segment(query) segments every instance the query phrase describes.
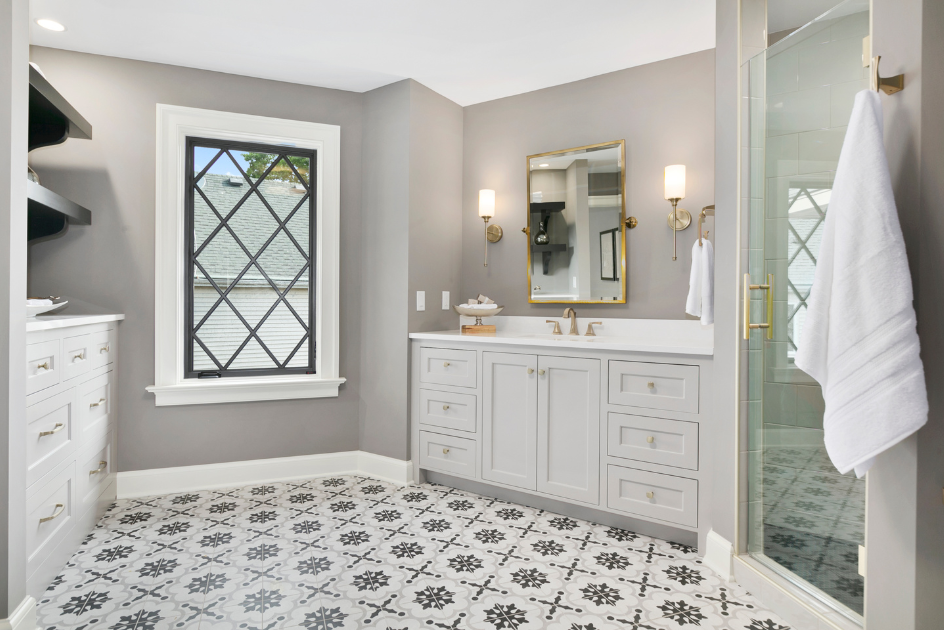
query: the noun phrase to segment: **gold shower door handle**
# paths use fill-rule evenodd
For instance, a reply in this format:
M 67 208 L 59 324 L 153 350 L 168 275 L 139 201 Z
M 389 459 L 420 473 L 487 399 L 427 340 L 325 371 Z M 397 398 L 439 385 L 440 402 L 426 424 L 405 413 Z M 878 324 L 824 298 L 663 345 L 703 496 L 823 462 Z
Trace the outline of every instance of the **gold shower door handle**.
M 767 284 L 755 285 L 750 283 L 750 274 L 745 274 L 743 285 L 744 339 L 750 339 L 750 329 L 766 329 L 766 338 L 770 341 L 773 337 L 773 286 L 774 278 L 773 274 L 767 274 Z M 766 323 L 750 323 L 750 290 L 762 290 L 766 291 Z

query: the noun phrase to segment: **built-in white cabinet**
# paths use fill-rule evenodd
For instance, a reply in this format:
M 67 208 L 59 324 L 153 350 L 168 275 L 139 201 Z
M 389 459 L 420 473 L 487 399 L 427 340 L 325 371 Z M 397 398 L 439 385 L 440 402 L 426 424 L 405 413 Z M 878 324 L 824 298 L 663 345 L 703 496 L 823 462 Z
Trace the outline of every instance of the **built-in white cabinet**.
M 711 399 L 703 393 L 710 380 L 711 357 L 621 351 L 600 348 L 592 341 L 562 337 L 554 343 L 503 343 L 501 339 L 456 337 L 451 343 L 422 333 L 414 334 L 411 399 L 413 459 L 418 481 L 428 471 L 478 482 L 697 533 L 701 541 L 710 527 L 698 494 L 708 472 L 702 447 Z
M 118 321 L 124 316 L 92 316 L 91 324 L 81 318 L 29 322 L 27 326 L 26 456 L 27 464 L 23 476 L 27 500 L 25 519 L 27 538 L 27 593 L 38 599 L 67 562 L 116 496 L 115 469 L 117 420 L 115 394 Z

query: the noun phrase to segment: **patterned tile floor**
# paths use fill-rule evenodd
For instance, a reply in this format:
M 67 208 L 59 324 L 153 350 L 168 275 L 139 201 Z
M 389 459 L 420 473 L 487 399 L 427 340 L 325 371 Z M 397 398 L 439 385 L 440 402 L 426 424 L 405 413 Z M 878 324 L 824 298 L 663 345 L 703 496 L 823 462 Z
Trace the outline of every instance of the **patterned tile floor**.
M 692 548 L 436 485 L 399 487 L 367 478 L 351 476 L 118 501 L 41 598 L 38 621 L 44 629 L 172 630 L 287 629 L 341 630 L 350 628 L 527 630 L 540 628 L 578 630 L 697 628 L 789 630 L 788 626 L 735 584 L 724 582 L 702 563 Z
M 830 461 L 824 447 L 766 447 L 764 455 L 763 478 L 764 525 L 764 554 L 861 615 L 863 610 L 864 579 L 858 574 L 858 545 L 864 545 L 865 505 L 865 480 L 856 478 L 854 474 L 840 475 Z

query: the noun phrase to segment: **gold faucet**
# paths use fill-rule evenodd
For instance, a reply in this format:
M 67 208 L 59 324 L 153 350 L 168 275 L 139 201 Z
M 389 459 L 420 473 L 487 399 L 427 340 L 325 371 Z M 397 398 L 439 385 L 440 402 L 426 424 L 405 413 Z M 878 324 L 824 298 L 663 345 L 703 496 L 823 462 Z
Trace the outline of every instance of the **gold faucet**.
M 564 311 L 562 317 L 570 317 L 571 321 L 569 335 L 579 335 L 577 330 L 576 313 L 574 309 L 570 307 L 566 307 Z

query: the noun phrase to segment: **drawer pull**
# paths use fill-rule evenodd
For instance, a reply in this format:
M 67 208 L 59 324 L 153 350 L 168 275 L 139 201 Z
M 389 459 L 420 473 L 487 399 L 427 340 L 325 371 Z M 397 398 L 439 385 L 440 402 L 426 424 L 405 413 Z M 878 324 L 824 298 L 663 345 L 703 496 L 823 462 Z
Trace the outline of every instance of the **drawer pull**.
M 85 354 L 83 350 L 83 352 L 76 354 L 72 356 L 72 360 L 73 362 L 85 360 Z
M 527 371 L 528 375 L 533 374 L 534 370 L 533 368 L 528 368 Z
M 646 442 L 650 444 L 654 443 L 654 436 L 647 436 L 646 441 Z
M 39 370 L 43 370 L 48 371 L 49 369 L 49 364 L 48 360 L 43 363 L 36 366 L 37 371 Z
M 443 454 L 448 454 L 450 450 L 449 448 L 443 448 Z
M 654 493 L 653 491 L 649 491 L 646 493 L 646 497 L 649 499 L 653 499 L 654 497 Z
M 95 402 L 89 404 L 89 407 L 92 408 L 100 406 L 106 402 L 106 398 L 100 398 L 99 401 Z
M 445 411 L 449 409 L 449 405 L 445 404 L 443 406 L 443 410 Z
M 39 521 L 40 524 L 50 521 L 54 520 L 56 518 L 61 515 L 64 510 L 64 505 L 58 502 L 55 507 L 55 512 L 51 516 L 40 518 Z
M 450 363 L 448 362 L 444 362 L 443 365 L 444 368 L 448 368 L 450 365 Z
M 99 351 L 101 355 L 101 353 L 105 353 L 110 352 L 110 346 L 108 345 L 104 345 L 106 346 L 101 347 Z
M 546 369 L 539 369 L 538 372 L 539 375 L 544 375 L 546 371 L 544 370 Z
M 89 471 L 89 475 L 94 475 L 104 471 L 107 467 L 108 464 L 106 460 L 101 460 L 99 463 L 99 468 Z
M 49 436 L 59 432 L 66 426 L 62 423 L 55 423 L 54 429 L 47 431 L 43 431 L 39 433 L 39 437 Z
M 647 388 L 650 389 L 654 389 L 655 385 L 654 382 L 650 381 L 648 382 L 647 383 Z

